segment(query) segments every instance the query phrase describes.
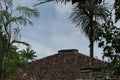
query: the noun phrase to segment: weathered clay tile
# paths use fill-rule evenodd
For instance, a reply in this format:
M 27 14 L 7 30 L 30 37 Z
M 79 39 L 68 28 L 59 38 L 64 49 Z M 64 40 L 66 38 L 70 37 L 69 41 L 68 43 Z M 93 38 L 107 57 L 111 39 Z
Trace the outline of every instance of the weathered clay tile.
M 72 50 L 61 50 L 56 54 L 40 59 L 29 63 L 29 64 L 26 69 L 24 69 L 17 74 L 17 80 L 22 80 L 23 76 L 27 78 L 27 80 L 71 80 L 84 79 L 88 80 L 90 72 L 91 71 L 93 71 L 93 74 L 96 75 L 92 77 L 95 77 L 97 75 L 101 74 L 100 73 L 101 68 L 104 67 L 105 63 L 102 61 L 97 59 L 93 59 L 93 62 L 91 63 L 90 61 L 90 57 L 89 57 L 78 52 L 78 50 L 74 49 L 70 49 Z M 91 67 L 90 64 L 93 64 L 92 65 Z

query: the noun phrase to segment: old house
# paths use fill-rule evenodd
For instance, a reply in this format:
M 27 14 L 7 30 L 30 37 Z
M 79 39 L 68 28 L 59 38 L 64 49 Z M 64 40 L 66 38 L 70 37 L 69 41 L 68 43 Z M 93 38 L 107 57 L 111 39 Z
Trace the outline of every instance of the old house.
M 105 65 L 106 64 L 102 61 L 97 59 L 93 59 L 92 63 L 90 60 L 90 57 L 87 56 L 80 53 L 79 53 L 77 49 L 69 49 L 67 50 L 61 50 L 57 52 L 59 53 L 40 59 L 29 63 L 27 67 L 23 70 L 20 71 L 19 74 L 15 75 L 18 77 L 16 77 L 17 79 L 15 80 L 91 80 L 93 78 L 95 79 L 97 76 L 101 74 L 101 70 Z

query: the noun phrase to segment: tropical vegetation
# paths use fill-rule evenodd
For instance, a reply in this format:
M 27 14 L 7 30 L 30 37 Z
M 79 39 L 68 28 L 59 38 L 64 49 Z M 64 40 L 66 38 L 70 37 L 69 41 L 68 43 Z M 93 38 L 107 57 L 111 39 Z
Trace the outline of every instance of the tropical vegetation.
M 119 63 L 120 59 L 120 44 L 119 46 L 120 42 L 120 28 L 115 26 L 115 25 L 111 17 L 106 23 L 104 23 L 101 30 L 97 30 L 96 33 L 97 38 L 98 46 L 99 47 L 103 49 L 103 59 L 106 58 L 110 61 L 108 61 L 108 67 L 107 65 L 106 72 L 109 74 L 106 74 L 110 77 L 117 78 L 118 76 L 119 74 L 120 76 L 120 68 L 119 70 L 120 66 L 120 61 Z
M 25 6 L 19 5 L 15 7 L 13 4 L 13 0 L 1 0 L 0 3 L 0 80 L 6 80 L 11 78 L 12 73 L 14 73 L 13 71 L 17 70 L 17 66 L 20 59 L 19 60 L 20 55 L 18 53 L 17 48 L 19 47 L 15 46 L 17 44 L 15 43 L 23 44 L 27 46 L 31 46 L 28 43 L 20 40 L 20 36 L 19 31 L 21 30 L 19 30 L 21 26 L 19 25 L 23 25 L 26 26 L 28 24 L 32 25 L 32 20 L 31 22 L 30 18 L 37 17 L 39 16 L 39 13 L 37 9 L 35 8 L 30 8 Z
M 120 33 L 120 29 L 118 27 L 120 26 L 115 26 L 115 23 L 119 22 L 120 16 L 120 0 L 115 0 L 114 5 L 115 6 L 111 5 L 112 8 L 110 10 L 110 5 L 109 7 L 104 3 L 108 0 L 38 0 L 38 5 L 49 2 L 55 2 L 59 3 L 73 2 L 71 3 L 75 4 L 73 10 L 72 14 L 71 14 L 70 18 L 75 25 L 76 23 L 76 26 L 80 26 L 80 27 L 85 34 L 88 38 L 90 42 L 90 55 L 93 59 L 93 49 L 94 41 L 97 41 L 98 43 L 98 47 L 102 48 L 103 50 L 103 57 L 107 57 L 105 58 L 110 59 L 110 61 L 107 69 L 106 69 L 110 75 L 114 76 L 118 76 L 119 75 L 120 61 L 119 63 L 120 57 L 120 48 L 119 44 L 120 40 L 119 41 Z M 115 9 L 115 13 L 114 11 Z M 115 19 L 114 17 L 115 15 Z
M 93 53 L 94 55 L 94 49 L 93 51 L 94 47 L 94 43 L 95 39 L 94 40 L 94 35 L 96 35 L 95 32 L 97 29 L 101 29 L 101 25 L 107 21 L 110 14 L 109 6 L 108 6 L 104 3 L 100 3 L 98 2 L 97 4 L 96 0 L 94 0 L 88 1 L 90 0 L 84 2 L 86 3 L 83 4 L 79 3 L 76 5 L 75 6 L 72 13 L 70 17 L 71 20 L 72 18 L 72 22 L 82 29 L 83 33 L 85 33 L 85 34 L 88 38 L 90 43 L 89 48 L 90 46 L 90 57 L 92 58 L 94 57 Z
M 0 3 L 0 80 L 12 80 L 15 73 L 17 73 L 17 70 L 22 67 L 26 67 L 25 66 L 28 62 L 33 60 L 36 56 L 35 54 L 36 52 L 30 48 L 30 44 L 24 41 L 21 41 L 20 38 L 20 28 L 22 24 L 24 26 L 29 25 L 33 25 L 31 18 L 40 16 L 39 15 L 39 11 L 35 8 L 35 6 L 40 5 L 44 3 L 50 2 L 63 3 L 72 2 L 73 5 L 74 3 L 72 13 L 69 18 L 70 18 L 73 24 L 74 24 L 81 29 L 84 34 L 88 37 L 90 43 L 89 48 L 90 46 L 90 57 L 93 58 L 94 56 L 94 43 L 95 41 L 98 42 L 98 47 L 102 48 L 103 50 L 103 58 L 105 57 L 108 59 L 110 59 L 110 61 L 107 68 L 106 67 L 106 72 L 110 74 L 109 75 L 110 77 L 114 77 L 117 79 L 120 74 L 120 28 L 117 28 L 120 26 L 116 26 L 115 23 L 119 22 L 120 16 L 120 0 L 115 0 L 114 6 L 113 7 L 113 11 L 115 11 L 115 18 L 113 17 L 112 10 L 108 4 L 106 4 L 104 0 L 38 0 L 38 2 L 34 7 L 30 8 L 26 6 L 19 5 L 15 7 L 13 3 L 13 0 L 1 0 Z M 20 50 L 16 44 L 22 44 L 26 46 L 26 49 Z

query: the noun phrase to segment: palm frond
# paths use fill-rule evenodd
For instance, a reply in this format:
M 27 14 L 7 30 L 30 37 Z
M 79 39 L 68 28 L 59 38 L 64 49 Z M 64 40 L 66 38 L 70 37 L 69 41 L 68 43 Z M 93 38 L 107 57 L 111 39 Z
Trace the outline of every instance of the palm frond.
M 39 12 L 36 8 L 32 8 L 34 9 L 28 7 L 19 5 L 16 9 L 16 11 L 18 11 L 23 15 L 30 18 L 33 17 L 38 17 L 39 16 Z
M 38 56 L 34 55 L 37 53 L 33 50 L 29 48 L 25 48 L 27 49 L 24 49 L 20 51 L 19 51 L 21 56 L 25 59 L 25 61 L 31 60 L 35 58 L 36 57 Z
M 5 21 L 6 25 L 6 26 L 12 23 L 14 23 L 21 24 L 26 26 L 28 24 L 33 25 L 33 23 L 28 19 L 22 16 L 18 16 L 20 17 L 12 17 L 8 20 L 7 21 L 6 23 Z
M 13 18 L 13 21 L 18 23 L 21 24 L 25 25 L 26 26 L 28 24 L 33 25 L 33 24 L 29 19 L 22 16 L 18 16 L 20 17 Z
M 58 0 L 38 0 L 38 2 L 39 3 L 35 4 L 35 6 L 49 2 L 56 1 Z
M 14 40 L 10 43 L 13 44 L 15 43 L 22 44 L 29 47 L 30 45 L 30 44 L 24 41 Z
M 95 8 L 94 15 L 96 19 L 97 17 L 97 20 L 103 19 L 102 20 L 106 21 L 110 18 L 108 16 L 112 15 L 111 14 L 112 9 L 111 8 L 109 4 L 104 3 L 102 4 L 101 4 Z
M 35 4 L 35 6 L 46 3 L 51 2 L 61 3 L 65 3 L 65 5 L 68 1 L 69 2 L 73 0 L 38 0 L 38 2 L 39 3 Z
M 108 16 L 110 16 L 111 12 L 110 14 L 110 10 L 109 6 L 105 6 L 107 5 L 103 3 L 104 4 L 92 4 L 95 3 L 95 0 L 91 0 L 93 1 L 86 1 L 86 3 L 84 4 L 79 4 L 79 3 L 74 6 L 73 11 L 70 16 L 69 18 L 71 19 L 72 23 L 76 25 L 77 27 L 81 27 L 83 31 L 83 32 L 86 31 L 85 33 L 89 34 L 88 33 L 89 29 L 88 29 L 88 25 L 90 28 L 89 24 L 91 16 L 93 16 L 93 22 L 97 22 L 96 23 L 94 27 L 96 26 L 97 23 L 97 25 L 101 23 L 100 19 L 101 20 L 106 21 Z M 85 30 L 86 28 L 87 30 Z
M 79 25 L 79 27 L 83 24 L 87 22 L 89 21 L 89 15 L 88 11 L 84 8 L 84 5 L 82 5 L 78 4 L 74 6 L 73 11 L 69 17 L 70 20 L 71 18 L 72 23 L 77 25 L 75 26 L 78 27 Z M 86 25 L 87 25 L 87 24 L 86 23 Z M 86 21 L 86 22 L 85 22 L 85 21 Z

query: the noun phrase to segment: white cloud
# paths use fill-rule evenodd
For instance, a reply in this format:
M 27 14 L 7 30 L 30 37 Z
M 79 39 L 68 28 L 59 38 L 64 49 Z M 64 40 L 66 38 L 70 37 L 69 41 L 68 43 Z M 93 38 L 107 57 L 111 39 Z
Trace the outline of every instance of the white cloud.
M 22 33 L 22 40 L 24 40 L 30 43 L 31 44 L 33 49 L 37 52 L 38 58 L 40 58 L 53 54 L 57 53 L 58 50 L 63 49 L 70 49 L 72 48 L 80 50 L 78 51 L 87 55 L 89 55 L 89 47 L 88 49 L 89 42 L 85 36 L 80 32 L 79 28 L 75 28 L 75 25 L 71 24 L 71 23 L 68 19 L 69 14 L 70 16 L 71 10 L 71 4 L 66 4 L 66 6 L 56 4 L 55 6 L 53 3 L 52 7 L 53 6 L 52 8 L 55 8 L 55 11 L 47 11 L 45 10 L 49 10 L 48 9 L 52 10 L 49 5 L 42 5 L 42 8 L 40 8 L 40 13 L 41 13 L 40 18 L 38 20 L 34 20 L 34 25 L 33 27 L 29 26 L 29 27 L 22 28 L 21 35 Z M 101 52 L 96 46 L 95 49 L 95 55 L 99 57 L 100 57 L 100 52 Z M 29 4 L 26 2 L 24 2 L 24 4 Z M 41 11 L 45 11 L 43 14 Z M 49 15 L 47 18 L 46 15 Z M 32 2 L 28 3 L 31 4 L 31 3 Z M 50 13 L 47 13 L 48 12 Z M 50 16 L 52 17 L 49 17 Z M 51 19 L 48 19 L 49 18 Z
M 71 12 L 72 6 L 72 4 L 71 3 L 68 3 L 64 4 L 57 4 L 54 6 L 58 14 L 62 15 L 67 13 Z

